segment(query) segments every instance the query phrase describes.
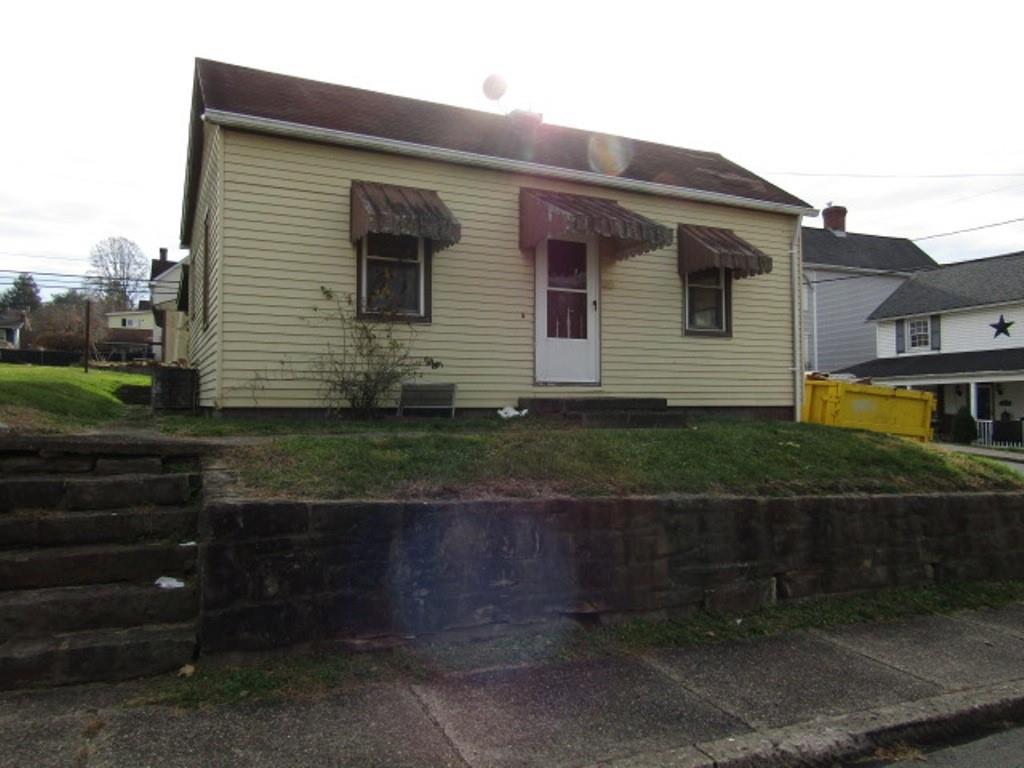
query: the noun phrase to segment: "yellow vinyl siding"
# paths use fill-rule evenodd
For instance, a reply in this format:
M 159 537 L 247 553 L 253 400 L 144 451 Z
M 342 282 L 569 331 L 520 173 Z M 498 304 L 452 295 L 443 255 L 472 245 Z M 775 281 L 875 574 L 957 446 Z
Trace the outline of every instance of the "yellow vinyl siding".
M 217 127 L 205 124 L 204 155 L 193 222 L 190 254 L 188 327 L 186 333 L 189 361 L 199 372 L 199 404 L 204 407 L 221 407 L 222 367 L 223 346 L 221 342 L 222 270 L 224 260 L 221 256 L 223 180 L 222 169 L 223 147 L 223 131 Z M 203 273 L 209 269 L 208 299 L 204 302 Z M 206 252 L 206 238 L 204 234 L 207 214 L 209 217 L 209 252 Z M 209 318 L 204 317 L 205 308 L 209 313 Z
M 324 284 L 340 294 L 356 292 L 355 250 L 349 240 L 349 190 L 353 178 L 435 189 L 462 224 L 462 242 L 434 255 L 432 323 L 414 328 L 414 353 L 439 358 L 445 365 L 426 379 L 457 382 L 460 407 L 497 407 L 523 396 L 558 396 L 577 393 L 613 396 L 663 396 L 676 406 L 792 406 L 794 402 L 790 253 L 795 217 L 677 200 L 379 153 L 225 130 L 223 134 L 223 257 L 224 261 L 222 407 L 319 407 L 317 386 L 303 373 L 326 345 L 327 334 L 312 307 L 327 308 L 319 289 Z M 733 338 L 687 338 L 682 331 L 683 294 L 674 247 L 622 261 L 601 259 L 601 387 L 550 387 L 534 385 L 534 256 L 519 251 L 519 189 L 524 185 L 611 198 L 668 226 L 683 222 L 730 228 L 775 259 L 773 273 L 733 283 Z

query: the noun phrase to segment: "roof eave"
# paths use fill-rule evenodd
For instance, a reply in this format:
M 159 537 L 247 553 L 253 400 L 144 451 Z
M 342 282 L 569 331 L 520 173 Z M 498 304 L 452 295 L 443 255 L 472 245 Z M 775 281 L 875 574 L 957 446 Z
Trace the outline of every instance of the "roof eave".
M 818 210 L 810 207 L 748 198 L 696 189 L 643 181 L 563 168 L 514 159 L 504 158 L 325 128 L 214 109 L 205 109 L 201 117 L 205 120 L 224 127 L 371 150 L 550 178 L 681 199 L 798 216 L 817 216 Z M 183 234 L 186 226 L 183 220 Z
M 868 316 L 867 321 L 883 321 L 904 319 L 939 314 L 948 314 L 1002 307 L 1024 303 L 1024 295 L 1022 297 L 984 304 L 969 304 L 952 307 L 927 309 L 922 311 L 895 313 L 883 315 L 876 315 L 875 312 Z
M 189 124 L 189 133 L 179 236 L 179 246 L 184 249 L 190 248 L 193 209 L 198 183 L 198 179 L 203 152 L 204 134 L 202 124 L 204 117 L 204 108 L 198 62 L 196 64 Z

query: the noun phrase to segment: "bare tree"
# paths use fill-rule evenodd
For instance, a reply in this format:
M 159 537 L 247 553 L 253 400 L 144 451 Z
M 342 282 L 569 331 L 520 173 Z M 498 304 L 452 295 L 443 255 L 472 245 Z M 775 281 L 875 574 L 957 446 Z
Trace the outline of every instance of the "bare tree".
M 148 263 L 141 249 L 135 242 L 123 237 L 109 237 L 94 245 L 90 253 L 90 275 L 94 291 L 117 309 L 127 309 L 134 306 L 136 297 L 140 295 L 145 288 L 148 275 Z

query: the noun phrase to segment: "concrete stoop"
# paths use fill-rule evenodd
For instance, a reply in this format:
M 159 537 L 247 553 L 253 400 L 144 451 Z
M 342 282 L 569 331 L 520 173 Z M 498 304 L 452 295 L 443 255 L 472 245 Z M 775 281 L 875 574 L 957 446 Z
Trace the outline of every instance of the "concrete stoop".
M 685 427 L 689 420 L 684 412 L 670 410 L 665 398 L 623 398 L 617 397 L 565 398 L 550 397 L 546 398 L 519 398 L 518 408 L 526 408 L 536 415 L 547 418 L 556 418 L 585 427 L 602 428 L 658 428 Z
M 175 441 L 161 442 L 51 437 L 7 440 L 0 445 L 0 688 L 121 680 L 175 669 L 193 658 L 196 646 L 198 595 L 195 573 L 198 507 L 201 484 L 198 448 Z

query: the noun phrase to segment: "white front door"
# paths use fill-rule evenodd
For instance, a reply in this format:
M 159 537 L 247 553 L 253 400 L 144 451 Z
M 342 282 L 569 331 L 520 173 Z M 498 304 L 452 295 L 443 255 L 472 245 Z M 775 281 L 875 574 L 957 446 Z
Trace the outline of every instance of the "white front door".
M 599 264 L 596 238 L 548 239 L 536 248 L 536 300 L 535 315 L 536 337 L 536 380 L 540 383 L 599 383 Z

